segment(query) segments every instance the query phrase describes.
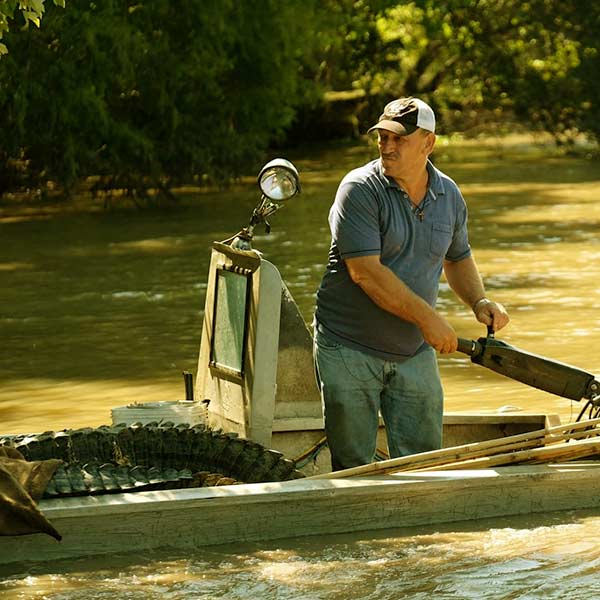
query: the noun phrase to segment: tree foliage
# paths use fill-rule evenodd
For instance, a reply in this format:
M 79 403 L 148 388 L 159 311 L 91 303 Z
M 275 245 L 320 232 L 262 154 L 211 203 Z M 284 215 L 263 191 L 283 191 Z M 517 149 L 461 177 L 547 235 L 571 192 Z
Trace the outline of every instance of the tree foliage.
M 39 28 L 45 9 L 44 4 L 46 0 L 0 0 L 0 40 L 9 29 L 9 22 L 16 17 L 21 19 L 24 25 L 27 26 L 31 23 Z M 8 49 L 4 44 L 0 42 L 0 56 L 7 53 Z M 65 0 L 53 0 L 55 5 L 65 7 Z
M 600 4 L 575 0 L 188 0 L 179 3 L 171 0 L 78 0 L 61 9 L 62 0 L 48 2 L 41 27 L 24 27 L 28 22 L 39 26 L 44 0 L 0 0 L 0 33 L 11 51 L 0 59 L 0 194 L 26 175 L 33 186 L 50 179 L 68 191 L 80 180 L 94 176 L 99 186 L 125 188 L 133 193 L 152 188 L 168 193 L 174 183 L 229 179 L 259 167 L 264 151 L 278 141 L 286 143 L 362 133 L 389 99 L 409 94 L 422 96 L 435 107 L 447 131 L 477 129 L 489 121 L 516 121 L 550 131 L 560 142 L 569 143 L 583 133 L 591 140 L 600 140 L 600 55 Z
M 343 89 L 363 89 L 366 97 L 379 106 L 388 99 L 408 94 L 419 95 L 429 100 L 453 127 L 477 126 L 485 113 L 499 120 L 505 120 L 509 113 L 531 127 L 540 127 L 554 134 L 558 140 L 568 142 L 582 132 L 596 139 L 600 138 L 599 73 L 600 4 L 572 0 L 415 0 L 411 2 L 368 2 L 347 0 L 356 9 L 338 27 L 338 36 L 344 43 L 330 46 L 321 70 L 334 72 L 345 77 L 345 81 L 335 81 Z
M 270 141 L 282 135 L 302 97 L 301 49 L 310 43 L 312 32 L 303 30 L 301 15 L 310 11 L 310 1 L 301 6 L 292 0 L 187 0 L 181 3 L 159 0 L 146 3 L 120 0 L 80 1 L 61 11 L 48 11 L 42 28 L 8 33 L 12 51 L 0 63 L 0 110 L 3 132 L 8 133 L 0 142 L 5 168 L 15 156 L 27 161 L 28 174 L 57 181 L 68 189 L 83 177 L 97 175 L 104 186 L 120 186 L 134 192 L 151 187 L 166 191 L 176 182 L 238 175 L 256 164 Z

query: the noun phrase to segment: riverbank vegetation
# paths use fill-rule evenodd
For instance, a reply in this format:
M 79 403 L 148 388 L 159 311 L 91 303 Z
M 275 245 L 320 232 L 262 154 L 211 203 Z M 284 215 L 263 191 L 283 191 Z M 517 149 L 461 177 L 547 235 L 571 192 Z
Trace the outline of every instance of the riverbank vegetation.
M 268 152 L 293 145 L 360 136 L 377 117 L 384 103 L 401 95 L 418 95 L 431 103 L 438 114 L 441 133 L 457 132 L 466 136 L 521 130 L 548 132 L 556 145 L 570 151 L 584 140 L 587 153 L 596 149 L 600 134 L 600 51 L 600 4 L 567 0 L 416 0 L 409 2 L 377 0 L 194 0 L 175 3 L 168 0 L 75 0 L 52 2 L 41 0 L 25 2 L 38 12 L 37 20 L 7 1 L 0 12 L 10 15 L 1 39 L 7 50 L 0 62 L 0 203 L 20 197 L 57 195 L 68 200 L 82 191 L 102 195 L 107 207 L 114 198 L 127 198 L 140 206 L 158 202 L 176 202 L 178 186 L 225 183 L 257 170 Z

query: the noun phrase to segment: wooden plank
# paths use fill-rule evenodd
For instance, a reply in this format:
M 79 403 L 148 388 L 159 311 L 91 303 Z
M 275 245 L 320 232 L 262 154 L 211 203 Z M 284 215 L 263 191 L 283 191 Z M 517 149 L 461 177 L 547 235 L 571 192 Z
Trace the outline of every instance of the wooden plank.
M 443 425 L 464 424 L 488 425 L 507 424 L 530 424 L 537 424 L 539 428 L 545 426 L 549 417 L 553 423 L 560 418 L 556 415 L 548 415 L 537 413 L 526 413 L 522 412 L 504 413 L 449 412 L 444 412 Z
M 587 429 L 587 427 L 582 430 L 568 431 L 544 436 L 543 429 L 538 435 L 528 434 L 532 436 L 522 441 L 509 442 L 512 438 L 505 438 L 466 446 L 464 451 L 459 447 L 454 449 L 450 448 L 428 459 L 426 453 L 414 455 L 403 464 L 394 469 L 386 469 L 387 473 L 402 471 L 414 471 L 467 468 L 476 468 L 497 465 L 515 464 L 521 462 L 530 462 L 530 456 L 536 456 L 537 462 L 566 461 L 594 455 L 598 453 L 599 445 L 576 449 L 573 445 L 568 445 L 564 443 L 590 437 L 594 438 L 600 435 L 600 428 Z M 526 450 L 542 447 L 548 444 L 542 451 L 530 455 Z M 488 464 L 484 459 L 497 455 L 497 461 Z M 527 436 L 515 436 L 522 438 Z M 478 461 L 474 459 L 483 459 Z
M 560 420 L 557 415 L 547 415 L 536 413 L 529 414 L 525 413 L 515 413 L 495 414 L 450 412 L 443 415 L 443 425 L 464 425 L 479 426 L 519 424 L 525 424 L 540 428 L 545 426 L 549 423 L 553 425 L 560 425 Z M 273 430 L 277 432 L 324 429 L 323 417 L 303 417 L 286 417 L 276 418 L 273 425 Z M 385 426 L 381 417 L 379 423 L 380 427 Z
M 311 430 L 323 430 L 324 426 L 323 417 L 288 417 L 284 418 L 276 418 L 273 423 L 273 433 L 282 432 L 291 432 Z
M 445 470 L 490 468 L 489 467 L 522 463 L 541 463 L 555 461 L 563 461 L 576 460 L 600 454 L 600 441 L 597 437 L 592 439 L 579 440 L 568 443 L 554 444 L 549 446 L 529 449 L 525 450 L 475 458 L 458 462 L 451 462 L 433 467 L 426 467 L 422 469 L 417 466 L 416 471 L 427 470 L 434 470 L 438 471 Z
M 538 465 L 466 471 L 413 473 L 339 480 L 297 480 L 288 482 L 168 491 L 44 501 L 40 505 L 45 514 L 63 535 L 63 542 L 57 542 L 43 535 L 0 538 L 0 562 L 45 560 L 167 547 L 183 548 L 247 541 L 271 540 L 290 537 L 374 530 L 460 521 L 492 517 L 569 509 L 600 507 L 600 463 L 564 465 Z

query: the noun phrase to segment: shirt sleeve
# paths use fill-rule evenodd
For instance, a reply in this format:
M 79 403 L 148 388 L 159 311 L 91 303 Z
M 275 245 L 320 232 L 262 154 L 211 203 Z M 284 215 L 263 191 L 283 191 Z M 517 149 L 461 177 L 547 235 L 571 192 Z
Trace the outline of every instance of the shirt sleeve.
M 457 262 L 466 258 L 471 255 L 471 247 L 469 242 L 467 222 L 468 222 L 468 210 L 464 199 L 457 186 L 455 192 L 456 216 L 455 224 L 452 241 L 445 256 L 446 259 L 453 262 Z
M 379 205 L 374 193 L 358 182 L 349 181 L 340 183 L 335 199 L 329 214 L 329 222 L 333 241 L 343 259 L 364 256 L 381 254 L 381 241 L 379 211 Z

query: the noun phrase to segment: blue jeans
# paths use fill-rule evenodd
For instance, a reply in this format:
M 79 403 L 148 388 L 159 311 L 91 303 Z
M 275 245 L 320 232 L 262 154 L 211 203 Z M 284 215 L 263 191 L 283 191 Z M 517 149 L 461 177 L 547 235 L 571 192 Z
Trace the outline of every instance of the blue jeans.
M 390 457 L 397 457 L 441 448 L 442 441 L 443 395 L 435 351 L 430 348 L 403 362 L 387 361 L 344 346 L 332 340 L 320 331 L 315 331 L 314 355 L 317 380 L 322 398 L 327 439 L 331 453 L 333 470 L 339 470 L 373 462 L 375 458 L 377 433 L 380 411 L 385 425 Z

